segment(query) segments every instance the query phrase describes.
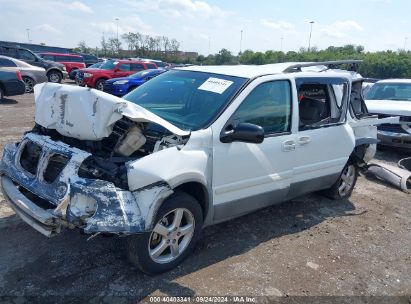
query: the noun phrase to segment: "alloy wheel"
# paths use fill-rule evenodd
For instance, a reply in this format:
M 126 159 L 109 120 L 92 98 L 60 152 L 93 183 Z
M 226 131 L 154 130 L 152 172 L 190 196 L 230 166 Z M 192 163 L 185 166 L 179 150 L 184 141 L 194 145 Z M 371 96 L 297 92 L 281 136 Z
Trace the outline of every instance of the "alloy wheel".
M 346 196 L 351 190 L 354 184 L 356 171 L 354 165 L 348 165 L 344 170 L 341 175 L 340 182 L 338 189 L 340 196 Z
M 195 227 L 195 220 L 193 214 L 188 209 L 182 208 L 177 208 L 167 213 L 155 226 L 150 236 L 148 247 L 150 258 L 155 262 L 163 264 L 164 263 L 169 263 L 178 258 L 189 245 L 194 233 Z
M 31 93 L 33 92 L 34 82 L 31 78 L 27 77 L 24 77 L 23 80 L 25 84 L 25 93 Z

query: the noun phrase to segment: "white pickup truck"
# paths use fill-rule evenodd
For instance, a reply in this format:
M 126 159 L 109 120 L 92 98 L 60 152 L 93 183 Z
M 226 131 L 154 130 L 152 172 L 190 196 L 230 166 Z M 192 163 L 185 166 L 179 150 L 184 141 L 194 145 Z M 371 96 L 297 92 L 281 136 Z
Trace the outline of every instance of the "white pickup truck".
M 146 273 L 159 273 L 175 267 L 192 251 L 203 227 L 231 219 L 262 208 L 285 201 L 310 192 L 322 190 L 333 199 L 349 198 L 356 182 L 358 169 L 374 156 L 377 131 L 375 125 L 384 121 L 367 113 L 361 93 L 361 77 L 355 72 L 331 69 L 329 65 L 357 63 L 344 61 L 317 63 L 285 63 L 257 66 L 194 66 L 171 70 L 151 80 L 121 99 L 92 89 L 56 84 L 43 84 L 35 87 L 36 108 L 34 129 L 25 134 L 20 142 L 6 145 L 0 165 L 1 187 L 11 206 L 24 221 L 46 236 L 57 235 L 64 227 L 80 229 L 90 235 L 107 234 L 127 237 L 129 259 Z

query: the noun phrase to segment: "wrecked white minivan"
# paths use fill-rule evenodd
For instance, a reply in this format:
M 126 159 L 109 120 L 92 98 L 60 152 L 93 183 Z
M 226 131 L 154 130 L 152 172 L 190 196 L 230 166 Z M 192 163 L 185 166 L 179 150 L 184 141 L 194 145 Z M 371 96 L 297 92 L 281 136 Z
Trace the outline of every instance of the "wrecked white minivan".
M 96 90 L 59 84 L 43 84 L 35 87 L 36 111 L 34 128 L 25 134 L 20 143 L 6 145 L 0 167 L 1 185 L 4 195 L 17 214 L 36 230 L 49 237 L 58 234 L 64 228 L 77 228 L 92 236 L 99 234 L 127 236 L 129 259 L 146 273 L 159 273 L 177 266 L 192 250 L 203 227 L 237 217 L 261 208 L 288 200 L 309 192 L 321 190 L 332 198 L 345 198 L 350 195 L 356 182 L 358 169 L 374 156 L 378 118 L 368 115 L 361 94 L 361 80 L 357 73 L 327 68 L 331 64 L 353 62 L 329 62 L 312 64 L 285 63 L 259 66 L 196 66 L 169 71 L 149 81 L 121 99 Z

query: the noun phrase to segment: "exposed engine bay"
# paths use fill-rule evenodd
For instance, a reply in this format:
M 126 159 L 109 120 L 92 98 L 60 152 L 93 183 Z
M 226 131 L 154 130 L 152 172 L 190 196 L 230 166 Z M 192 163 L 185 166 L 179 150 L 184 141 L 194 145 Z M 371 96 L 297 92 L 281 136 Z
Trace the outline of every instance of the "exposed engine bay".
M 82 140 L 75 138 L 62 135 L 54 129 L 49 129 L 42 126 L 37 123 L 31 132 L 36 134 L 48 136 L 55 141 L 60 141 L 71 146 L 92 154 L 82 164 L 79 169 L 79 177 L 104 180 L 114 183 L 117 187 L 128 190 L 126 162 L 138 159 L 161 150 L 171 147 L 183 145 L 187 142 L 188 136 L 184 137 L 173 134 L 165 128 L 157 124 L 148 122 L 141 123 L 133 121 L 123 116 L 120 120 L 116 121 L 110 135 L 100 140 Z M 36 153 L 36 147 L 31 147 L 32 151 L 28 151 L 26 160 L 24 155 L 22 155 L 22 162 L 27 164 L 34 163 L 32 159 Z M 52 160 L 56 171 L 59 172 L 69 160 L 56 158 Z M 53 173 L 53 169 L 50 169 L 50 180 L 58 173 Z

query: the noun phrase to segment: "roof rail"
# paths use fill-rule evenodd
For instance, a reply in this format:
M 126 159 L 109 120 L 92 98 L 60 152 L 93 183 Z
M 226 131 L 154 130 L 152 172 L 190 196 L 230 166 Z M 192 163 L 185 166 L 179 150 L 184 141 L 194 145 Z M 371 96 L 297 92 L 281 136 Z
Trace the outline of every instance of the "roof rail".
M 330 69 L 330 66 L 334 66 L 346 64 L 350 64 L 354 66 L 362 62 L 362 60 L 342 60 L 338 61 L 333 61 L 315 62 L 311 62 L 294 64 L 286 68 L 283 72 L 284 73 L 300 72 L 302 67 L 322 66 L 326 66 Z

